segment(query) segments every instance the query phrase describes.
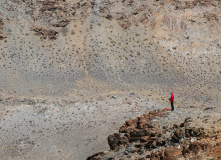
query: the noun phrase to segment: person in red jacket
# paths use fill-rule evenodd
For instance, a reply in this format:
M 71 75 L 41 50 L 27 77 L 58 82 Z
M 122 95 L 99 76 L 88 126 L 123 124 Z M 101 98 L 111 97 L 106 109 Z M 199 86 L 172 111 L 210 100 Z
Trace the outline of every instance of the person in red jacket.
M 170 101 L 171 103 L 171 111 L 174 111 L 174 96 L 172 92 L 171 93 Z

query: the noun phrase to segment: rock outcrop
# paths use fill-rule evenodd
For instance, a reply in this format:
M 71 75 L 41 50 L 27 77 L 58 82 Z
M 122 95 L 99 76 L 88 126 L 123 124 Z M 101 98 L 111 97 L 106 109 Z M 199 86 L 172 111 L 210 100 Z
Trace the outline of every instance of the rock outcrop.
M 52 29 L 48 29 L 50 30 L 40 27 L 33 27 L 32 29 L 35 33 L 35 34 L 39 36 L 43 39 L 44 39 L 48 38 L 52 40 L 56 39 L 56 36 L 58 32 Z
M 155 119 L 160 119 L 160 117 L 169 116 L 167 111 L 159 110 L 155 111 L 152 111 L 139 117 L 131 119 L 125 122 L 125 124 L 120 128 L 119 132 L 109 136 L 108 141 L 111 150 L 105 152 L 101 152 L 87 158 L 87 160 L 93 160 L 116 159 L 135 159 L 142 160 L 149 159 L 153 160 L 164 159 L 170 160 L 187 159 L 204 159 L 208 158 L 219 159 L 221 158 L 221 130 L 212 130 L 213 127 L 211 125 L 211 130 L 203 128 L 204 127 L 190 126 L 193 122 L 193 118 L 186 118 L 184 122 L 180 124 L 175 124 L 171 127 L 167 126 L 161 126 L 161 124 L 155 123 Z

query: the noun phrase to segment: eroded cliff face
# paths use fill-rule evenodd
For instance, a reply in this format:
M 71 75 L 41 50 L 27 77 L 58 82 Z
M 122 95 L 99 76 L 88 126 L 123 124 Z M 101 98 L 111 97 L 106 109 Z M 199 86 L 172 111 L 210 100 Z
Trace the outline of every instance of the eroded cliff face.
M 152 86 L 176 91 L 179 96 L 194 93 L 195 98 L 207 100 L 213 96 L 218 100 L 220 88 L 220 13 L 220 2 L 215 0 L 195 0 L 187 1 L 173 0 L 143 1 L 124 0 L 120 1 L 96 0 L 87 1 L 53 0 L 35 0 L 29 1 L 3 0 L 0 7 L 1 17 L 0 21 L 1 53 L 1 91 L 6 94 L 59 95 L 70 95 L 77 94 L 81 90 L 103 90 L 112 88 L 129 89 L 139 88 L 146 89 Z

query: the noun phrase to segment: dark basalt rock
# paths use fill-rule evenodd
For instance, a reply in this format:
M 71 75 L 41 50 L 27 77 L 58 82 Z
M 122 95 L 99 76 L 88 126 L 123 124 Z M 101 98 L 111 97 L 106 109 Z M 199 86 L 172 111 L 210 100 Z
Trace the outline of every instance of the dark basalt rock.
M 56 38 L 56 34 L 57 36 L 58 32 L 52 29 L 46 29 L 42 27 L 34 27 L 36 26 L 32 27 L 32 31 L 34 31 L 36 35 L 40 36 L 42 39 L 46 39 L 47 37 L 52 40 L 55 40 Z
M 55 27 L 66 27 L 68 25 L 70 21 L 68 20 L 62 20 L 60 21 L 55 24 L 52 25 Z

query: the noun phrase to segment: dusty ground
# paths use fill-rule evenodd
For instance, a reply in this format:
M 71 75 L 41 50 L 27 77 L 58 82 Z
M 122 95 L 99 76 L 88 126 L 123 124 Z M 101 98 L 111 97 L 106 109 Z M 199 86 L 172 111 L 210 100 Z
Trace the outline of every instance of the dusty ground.
M 0 118 L 1 144 L 0 159 L 4 160 L 31 159 L 29 160 L 45 159 L 82 160 L 95 153 L 101 151 L 108 150 L 107 136 L 118 131 L 119 127 L 128 119 L 139 116 L 152 110 L 158 109 L 171 108 L 166 96 L 167 95 L 160 96 L 156 94 L 146 91 L 146 93 L 137 91 L 131 92 L 122 92 L 112 91 L 101 96 L 95 93 L 94 96 L 87 96 L 81 95 L 74 97 L 70 100 L 54 99 L 30 99 L 26 98 L 20 99 L 2 97 L 0 110 L 1 112 Z M 201 107 L 209 106 L 209 104 L 205 104 L 195 103 L 191 109 L 189 104 L 182 105 L 182 100 L 181 102 L 178 97 L 175 106 L 175 111 L 163 122 L 167 123 L 169 121 L 178 122 L 183 120 L 187 116 L 194 116 L 201 115 Z M 217 111 L 216 116 L 221 114 Z
M 127 119 L 141 114 L 148 111 L 155 103 L 147 100 L 147 97 L 139 97 L 136 95 L 130 95 L 128 92 L 128 95 L 119 97 L 113 93 L 102 97 L 86 98 L 82 100 L 62 101 L 54 103 L 48 101 L 26 100 L 19 101 L 12 99 L 1 100 L 1 121 L 0 125 L 1 129 L 1 152 L 0 159 L 35 159 L 66 159 L 81 160 L 96 152 L 108 149 L 107 141 L 106 137 L 118 129 L 121 124 Z M 159 106 L 155 106 L 152 108 L 156 108 Z

